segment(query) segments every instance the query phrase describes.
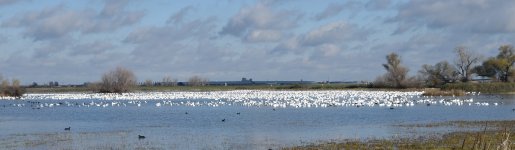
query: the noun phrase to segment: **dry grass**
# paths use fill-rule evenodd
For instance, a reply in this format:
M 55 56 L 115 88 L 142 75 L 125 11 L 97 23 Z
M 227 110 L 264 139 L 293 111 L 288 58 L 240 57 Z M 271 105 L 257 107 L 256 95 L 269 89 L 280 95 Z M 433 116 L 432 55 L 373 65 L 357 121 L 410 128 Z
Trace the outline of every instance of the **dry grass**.
M 339 142 L 331 142 L 319 144 L 313 144 L 305 146 L 293 147 L 283 149 L 290 150 L 317 150 L 322 149 L 333 150 L 338 150 L 343 149 L 347 150 L 362 149 L 395 149 L 402 150 L 425 149 L 451 150 L 455 149 L 486 150 L 495 149 L 508 150 L 515 149 L 515 121 L 454 121 L 424 126 L 418 125 L 415 127 L 434 127 L 438 126 L 475 127 L 481 129 L 477 131 L 464 131 L 447 133 L 440 136 L 436 135 L 427 135 L 418 137 L 404 138 L 377 139 L 359 140 L 346 140 Z
M 426 89 L 423 94 L 423 96 L 464 96 L 466 94 L 465 91 L 461 90 L 457 90 L 453 89 L 451 90 L 443 90 L 437 89 L 431 88 L 433 89 Z

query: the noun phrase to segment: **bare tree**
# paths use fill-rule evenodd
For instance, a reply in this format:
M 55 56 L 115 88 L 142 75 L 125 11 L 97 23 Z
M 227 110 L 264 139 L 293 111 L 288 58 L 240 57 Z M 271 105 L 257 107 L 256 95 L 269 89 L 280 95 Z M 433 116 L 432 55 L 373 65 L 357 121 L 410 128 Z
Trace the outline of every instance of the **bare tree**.
M 460 74 L 461 81 L 465 82 L 469 82 L 467 81 L 471 80 L 472 71 L 474 67 L 474 65 L 478 63 L 480 60 L 479 56 L 476 55 L 469 51 L 466 47 L 462 46 L 460 46 L 455 48 L 455 51 L 458 57 L 455 63 L 459 76 Z
M 200 76 L 194 76 L 190 78 L 189 77 L 188 84 L 191 86 L 203 86 L 207 85 L 208 79 L 199 77 Z
M 10 84 L 8 80 L 1 80 L 1 84 L 0 86 L 1 92 L 0 90 L 0 95 L 8 95 L 9 84 Z
M 401 65 L 401 61 L 399 56 L 395 53 L 392 53 L 386 56 L 387 62 L 387 64 L 383 64 L 383 66 L 386 70 L 387 72 L 384 77 L 384 78 L 386 85 L 399 88 L 405 87 L 404 83 L 406 79 L 407 73 L 409 70 L 403 66 Z
M 145 79 L 144 85 L 147 86 L 153 86 L 153 81 L 151 79 L 147 79 L 146 81 Z
M 177 79 L 173 79 L 169 76 L 164 76 L 162 82 L 163 86 L 176 86 L 177 84 Z
M 13 78 L 11 86 L 10 84 L 9 86 L 9 82 L 7 79 L 3 80 L 0 86 L 1 91 L 0 92 L 0 96 L 10 96 L 18 98 L 22 97 L 25 92 L 25 89 L 21 87 L 21 83 L 20 80 L 16 79 L 14 79 Z
M 136 85 L 136 78 L 132 71 L 129 70 L 121 67 L 118 67 L 114 70 L 112 70 L 106 73 L 102 76 L 102 81 L 100 84 L 100 92 L 107 93 L 119 93 L 128 92 L 130 89 Z

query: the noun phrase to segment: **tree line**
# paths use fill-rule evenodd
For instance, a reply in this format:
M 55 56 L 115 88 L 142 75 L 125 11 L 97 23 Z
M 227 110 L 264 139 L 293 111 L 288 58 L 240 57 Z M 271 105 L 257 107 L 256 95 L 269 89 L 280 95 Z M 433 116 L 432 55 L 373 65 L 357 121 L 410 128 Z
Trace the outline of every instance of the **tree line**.
M 395 53 L 391 53 L 386 56 L 386 63 L 382 65 L 386 71 L 385 75 L 380 76 L 374 81 L 373 86 L 378 87 L 391 87 L 395 88 L 418 87 L 440 87 L 448 83 L 471 82 L 473 75 L 477 75 L 478 77 L 487 78 L 493 82 L 515 82 L 515 70 L 513 66 L 515 62 L 515 49 L 510 45 L 503 45 L 498 48 L 498 56 L 486 58 L 483 62 L 481 56 L 473 53 L 466 47 L 461 46 L 454 48 L 455 58 L 454 64 L 447 61 L 441 61 L 433 65 L 428 64 L 424 64 L 415 76 L 409 77 L 408 76 L 409 69 L 402 65 L 400 56 Z

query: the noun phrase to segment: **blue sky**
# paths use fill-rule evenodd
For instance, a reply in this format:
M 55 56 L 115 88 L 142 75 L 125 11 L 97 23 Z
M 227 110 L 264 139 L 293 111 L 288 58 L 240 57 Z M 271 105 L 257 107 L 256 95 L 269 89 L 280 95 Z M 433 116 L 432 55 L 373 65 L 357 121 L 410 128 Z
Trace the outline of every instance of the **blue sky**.
M 373 0 L 332 0 L 322 1 L 300 0 L 202 0 L 180 1 L 156 0 L 91 0 L 87 1 L 65 0 L 0 0 L 0 72 L 4 77 L 21 79 L 23 83 L 57 81 L 63 84 L 74 84 L 98 80 L 103 73 L 118 66 L 132 69 L 140 81 L 148 79 L 159 81 L 166 75 L 184 81 L 195 74 L 214 81 L 225 80 L 237 80 L 244 77 L 260 80 L 310 80 L 314 81 L 335 80 L 373 80 L 384 72 L 382 66 L 388 53 L 395 52 L 400 54 L 404 65 L 410 68 L 410 74 L 415 75 L 423 64 L 433 64 L 445 60 L 453 62 L 454 56 L 453 49 L 457 46 L 465 46 L 475 53 L 485 58 L 496 55 L 499 45 L 514 43 L 515 35 L 515 1 L 505 0 Z

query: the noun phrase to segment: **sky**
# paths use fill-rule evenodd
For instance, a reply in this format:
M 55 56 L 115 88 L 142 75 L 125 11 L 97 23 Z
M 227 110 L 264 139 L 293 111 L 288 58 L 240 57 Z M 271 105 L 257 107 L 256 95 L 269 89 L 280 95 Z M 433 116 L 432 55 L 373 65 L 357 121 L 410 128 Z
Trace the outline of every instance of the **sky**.
M 470 51 L 484 58 L 495 56 L 500 45 L 515 43 L 515 1 L 511 0 L 328 0 L 321 1 L 303 0 L 191 0 L 185 1 L 149 0 L 0 0 L 0 72 L 4 77 L 20 79 L 24 83 L 58 81 L 62 84 L 76 84 L 99 81 L 102 74 L 118 66 L 132 70 L 140 81 L 148 79 L 158 81 L 167 76 L 183 81 L 195 75 L 207 78 L 212 81 L 239 80 L 244 77 L 256 80 L 353 81 L 373 81 L 376 77 L 385 73 L 383 66 L 387 54 L 394 52 L 400 54 L 403 64 L 410 69 L 410 75 L 415 75 L 423 64 L 433 64 L 446 60 L 453 63 L 455 57 L 454 48 L 458 46 L 468 47 Z

